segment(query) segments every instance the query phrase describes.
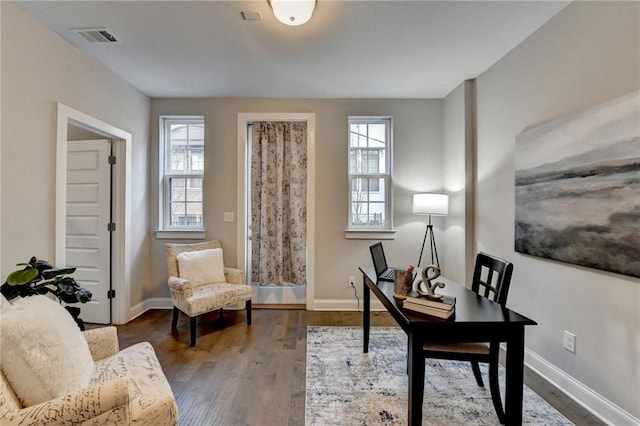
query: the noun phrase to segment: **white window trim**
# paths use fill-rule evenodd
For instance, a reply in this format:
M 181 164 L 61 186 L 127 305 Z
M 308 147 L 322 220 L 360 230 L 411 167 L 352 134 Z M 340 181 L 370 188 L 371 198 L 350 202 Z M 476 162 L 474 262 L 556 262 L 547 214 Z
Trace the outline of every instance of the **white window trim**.
M 386 216 L 388 219 L 388 224 L 381 226 L 351 226 L 351 220 L 352 198 L 350 164 L 350 142 L 348 142 L 347 151 L 348 194 L 347 227 L 345 234 L 345 239 L 395 239 L 395 234 L 393 216 L 393 120 L 392 116 L 348 116 L 348 130 L 350 133 L 350 125 L 352 121 L 356 121 L 374 123 L 378 123 L 383 121 L 388 122 L 388 131 L 386 149 L 387 152 L 386 159 L 388 174 L 378 174 L 360 175 L 364 177 L 388 176 L 388 186 L 385 190 L 385 198 L 387 201 L 385 204 Z
M 197 122 L 204 122 L 204 116 L 194 115 L 161 115 L 159 117 L 158 182 L 158 228 L 155 233 L 157 239 L 194 239 L 201 240 L 205 239 L 205 221 L 203 216 L 202 227 L 177 227 L 168 225 L 168 205 L 167 200 L 169 199 L 168 190 L 168 178 L 177 176 L 174 174 L 165 174 L 166 166 L 166 135 L 165 131 L 167 122 L 175 121 L 184 122 L 192 121 Z M 204 170 L 202 175 L 191 174 L 179 175 L 184 178 L 195 177 L 202 177 L 204 187 Z M 204 192 L 203 194 L 203 207 L 204 205 Z

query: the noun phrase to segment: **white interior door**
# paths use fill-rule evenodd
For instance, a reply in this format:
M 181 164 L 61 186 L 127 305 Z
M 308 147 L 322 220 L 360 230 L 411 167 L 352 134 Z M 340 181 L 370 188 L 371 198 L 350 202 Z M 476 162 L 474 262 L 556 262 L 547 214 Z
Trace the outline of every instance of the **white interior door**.
M 111 140 L 95 140 L 69 141 L 67 145 L 66 224 L 66 267 L 77 267 L 74 277 L 80 285 L 92 292 L 93 296 L 91 301 L 85 304 L 77 304 L 81 309 L 80 316 L 85 322 L 107 324 L 111 323 L 111 300 L 108 296 L 111 286 L 111 246 L 109 226 L 111 219 L 111 166 L 108 161 L 111 154 Z

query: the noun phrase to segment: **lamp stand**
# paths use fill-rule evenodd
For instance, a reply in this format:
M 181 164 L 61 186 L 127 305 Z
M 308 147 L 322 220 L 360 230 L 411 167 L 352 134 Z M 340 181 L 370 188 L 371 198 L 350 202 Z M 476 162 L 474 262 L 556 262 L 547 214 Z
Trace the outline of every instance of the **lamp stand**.
M 430 242 L 431 260 L 431 264 L 434 264 L 434 255 L 435 257 L 435 265 L 440 268 L 435 239 L 433 228 L 431 221 L 431 214 L 429 214 L 429 218 L 427 228 L 426 228 L 421 250 L 419 260 L 417 266 L 420 266 L 425 244 L 428 236 L 429 236 Z

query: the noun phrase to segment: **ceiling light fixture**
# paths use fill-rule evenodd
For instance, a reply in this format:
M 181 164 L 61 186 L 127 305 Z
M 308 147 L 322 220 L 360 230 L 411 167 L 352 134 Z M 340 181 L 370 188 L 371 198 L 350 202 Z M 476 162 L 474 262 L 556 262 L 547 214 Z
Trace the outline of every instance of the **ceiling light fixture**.
M 268 0 L 275 16 L 279 21 L 287 25 L 294 26 L 298 26 L 307 22 L 311 17 L 315 8 L 316 0 Z

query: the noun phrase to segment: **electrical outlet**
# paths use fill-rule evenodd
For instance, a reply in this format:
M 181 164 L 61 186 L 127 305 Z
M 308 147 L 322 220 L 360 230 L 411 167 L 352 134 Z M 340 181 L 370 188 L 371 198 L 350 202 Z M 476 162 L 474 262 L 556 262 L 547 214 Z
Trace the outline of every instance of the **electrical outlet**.
M 356 280 L 355 276 L 349 276 L 348 281 L 349 286 L 354 287 L 355 287 L 355 284 Z
M 234 213 L 232 212 L 224 212 L 223 218 L 224 222 L 233 222 L 234 220 Z
M 575 353 L 576 336 L 573 334 L 565 330 L 564 333 L 563 344 L 563 348 L 569 351 L 570 352 Z

